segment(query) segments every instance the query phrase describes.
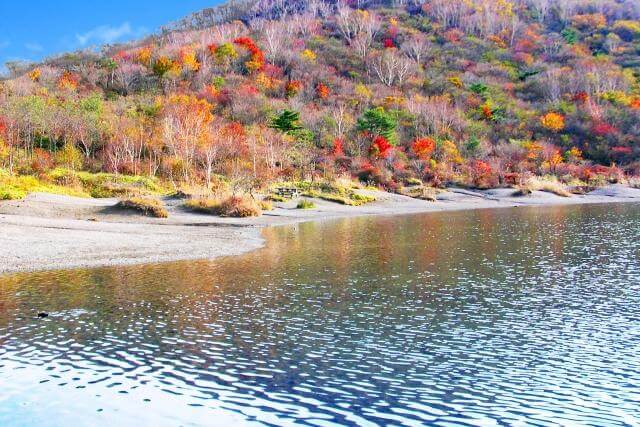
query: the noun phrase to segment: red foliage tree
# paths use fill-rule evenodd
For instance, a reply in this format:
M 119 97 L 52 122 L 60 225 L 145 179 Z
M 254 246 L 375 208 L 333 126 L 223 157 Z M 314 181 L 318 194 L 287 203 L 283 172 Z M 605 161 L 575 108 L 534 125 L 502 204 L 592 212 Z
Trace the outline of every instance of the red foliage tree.
M 582 91 L 575 93 L 573 97 L 573 101 L 577 103 L 584 104 L 589 100 L 589 96 L 586 92 Z
M 479 188 L 484 188 L 492 186 L 493 176 L 493 171 L 490 164 L 484 161 L 478 160 L 472 160 L 469 165 L 469 174 L 472 181 L 473 185 Z
M 393 147 L 385 137 L 381 136 L 376 136 L 373 141 L 371 146 L 370 153 L 373 157 L 382 158 L 386 158 L 392 151 Z
M 252 71 L 263 71 L 265 64 L 265 57 L 262 51 L 255 43 L 251 38 L 247 37 L 241 37 L 234 40 L 234 44 L 241 46 L 245 48 L 249 51 L 251 55 L 251 59 L 246 64 L 247 68 Z
M 616 128 L 610 124 L 605 122 L 595 122 L 591 130 L 594 135 L 601 137 L 605 137 L 608 136 L 617 132 Z
M 54 167 L 54 162 L 50 153 L 50 152 L 41 148 L 35 148 L 33 154 L 31 164 L 31 168 L 34 172 L 39 173 L 43 173 L 49 170 Z
M 332 152 L 333 156 L 337 157 L 341 157 L 344 156 L 344 144 L 341 138 L 336 138 L 333 143 L 333 147 Z

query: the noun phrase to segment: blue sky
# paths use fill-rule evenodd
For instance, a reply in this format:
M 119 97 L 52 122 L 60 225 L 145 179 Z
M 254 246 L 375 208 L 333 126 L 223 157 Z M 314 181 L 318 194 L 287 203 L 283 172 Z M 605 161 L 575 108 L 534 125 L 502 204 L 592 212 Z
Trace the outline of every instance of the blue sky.
M 159 27 L 197 10 L 219 4 L 219 0 L 57 0 L 0 0 L 0 72 L 4 67 L 4 63 L 13 60 L 21 60 L 36 61 L 53 54 L 109 43 L 131 40 L 156 31 Z

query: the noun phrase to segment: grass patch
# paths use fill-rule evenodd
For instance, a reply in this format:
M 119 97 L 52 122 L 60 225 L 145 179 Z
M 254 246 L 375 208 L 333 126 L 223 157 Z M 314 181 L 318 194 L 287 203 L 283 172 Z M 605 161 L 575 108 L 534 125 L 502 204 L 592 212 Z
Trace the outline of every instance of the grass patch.
M 138 196 L 165 195 L 169 193 L 169 189 L 161 185 L 158 179 L 154 177 L 123 175 L 118 175 L 107 173 L 92 173 L 82 171 L 78 172 L 67 169 L 57 168 L 50 172 L 46 175 L 47 179 L 58 185 L 80 189 L 84 192 L 95 198 Z
M 264 199 L 273 202 L 285 202 L 288 200 L 284 197 L 276 194 L 270 194 Z
M 333 182 L 320 182 L 302 181 L 283 183 L 278 184 L 276 187 L 294 187 L 298 189 L 302 196 L 306 197 L 319 199 L 350 206 L 358 206 L 375 201 L 375 197 L 358 194 L 354 190 L 355 186 L 352 183 L 345 180 L 337 180 Z M 268 197 L 272 200 L 278 196 L 272 194 Z
M 185 202 L 183 206 L 187 209 L 196 212 L 225 217 L 254 217 L 262 215 L 262 210 L 258 203 L 253 199 L 249 197 L 232 196 L 222 200 L 204 198 L 190 199 Z
M 303 196 L 307 197 L 320 199 L 344 205 L 353 206 L 359 206 L 375 201 L 376 197 L 361 195 L 353 192 L 346 196 L 340 194 L 316 191 L 307 191 L 302 193 Z
M 315 203 L 311 201 L 306 199 L 303 199 L 299 201 L 297 205 L 297 209 L 315 209 L 316 207 Z
M 57 168 L 41 176 L 29 175 L 10 175 L 6 170 L 0 170 L 0 200 L 6 200 L 23 199 L 28 193 L 39 192 L 79 197 L 92 197 L 96 198 L 164 195 L 168 193 L 168 189 L 159 183 L 157 178 L 138 176 L 119 175 L 103 173 L 78 172 L 62 168 Z
M 37 192 L 65 195 L 79 197 L 90 197 L 87 193 L 81 189 L 60 185 L 42 180 L 35 176 L 29 175 L 15 176 L 4 172 L 0 174 L 0 200 L 17 200 L 22 199 L 30 193 Z
M 273 203 L 269 200 L 265 200 L 262 200 L 258 203 L 261 210 L 264 211 L 270 211 L 274 209 Z
M 143 214 L 147 216 L 152 216 L 158 218 L 168 218 L 168 213 L 161 201 L 156 199 L 136 197 L 132 197 L 120 201 L 116 206 L 121 209 L 132 210 Z

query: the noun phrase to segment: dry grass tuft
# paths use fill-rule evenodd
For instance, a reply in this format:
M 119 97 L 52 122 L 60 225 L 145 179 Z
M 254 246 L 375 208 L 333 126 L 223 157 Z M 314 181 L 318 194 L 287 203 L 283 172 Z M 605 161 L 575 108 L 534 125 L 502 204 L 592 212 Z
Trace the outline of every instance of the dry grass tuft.
M 397 192 L 403 195 L 414 198 L 427 201 L 436 202 L 438 192 L 435 188 L 427 186 L 419 185 L 414 186 L 404 187 Z
M 197 212 L 226 217 L 254 217 L 262 215 L 262 209 L 254 199 L 247 196 L 232 196 L 222 200 L 202 198 L 187 200 L 184 205 L 188 209 Z
M 523 185 L 519 186 L 515 194 L 515 195 L 522 196 L 529 195 L 534 191 L 539 191 L 548 192 L 563 197 L 571 197 L 572 195 L 567 189 L 565 185 L 564 185 L 554 178 L 544 178 L 532 177 Z
M 306 199 L 303 199 L 299 201 L 297 205 L 297 209 L 312 209 L 316 208 L 316 207 L 315 203 L 311 201 Z
M 133 198 L 122 199 L 116 206 L 116 207 L 128 210 L 133 210 L 148 216 L 152 216 L 158 218 L 168 218 L 168 213 L 161 201 L 157 199 L 144 198 L 138 197 L 131 197 Z

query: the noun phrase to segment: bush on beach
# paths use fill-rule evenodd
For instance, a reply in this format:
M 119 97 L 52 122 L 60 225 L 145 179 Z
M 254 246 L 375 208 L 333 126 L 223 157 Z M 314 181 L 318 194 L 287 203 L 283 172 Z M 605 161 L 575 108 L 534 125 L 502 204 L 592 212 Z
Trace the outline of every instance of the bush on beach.
M 241 218 L 248 217 L 256 217 L 262 215 L 262 210 L 259 204 L 252 198 L 248 196 L 231 196 L 221 200 L 206 198 L 199 198 L 187 200 L 183 206 L 189 210 L 197 212 L 225 217 L 237 217 Z
M 168 218 L 168 213 L 160 200 L 147 198 L 135 197 L 131 198 L 123 199 L 115 206 L 119 208 L 138 212 L 148 216 L 159 218 Z

